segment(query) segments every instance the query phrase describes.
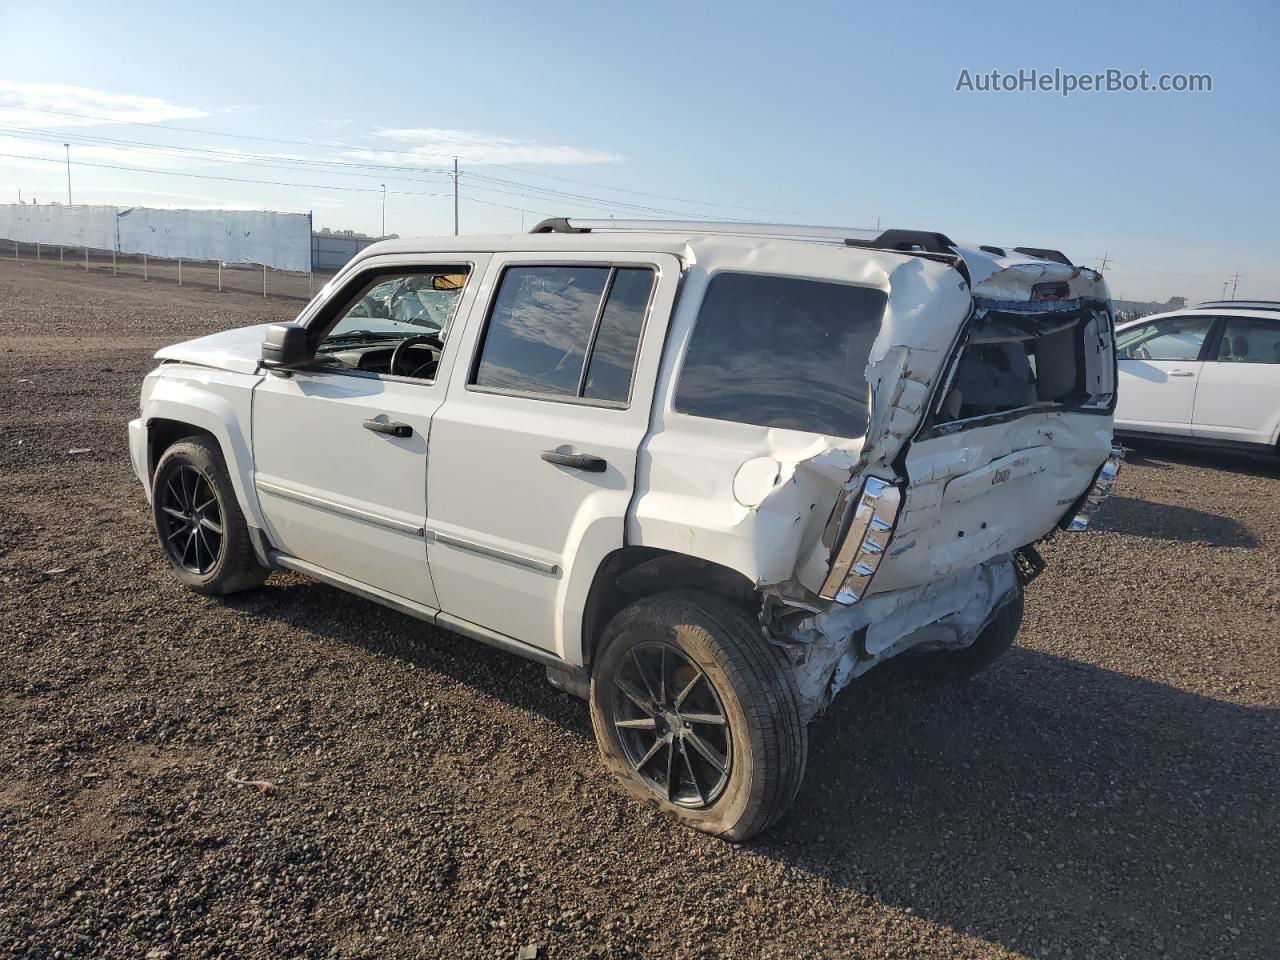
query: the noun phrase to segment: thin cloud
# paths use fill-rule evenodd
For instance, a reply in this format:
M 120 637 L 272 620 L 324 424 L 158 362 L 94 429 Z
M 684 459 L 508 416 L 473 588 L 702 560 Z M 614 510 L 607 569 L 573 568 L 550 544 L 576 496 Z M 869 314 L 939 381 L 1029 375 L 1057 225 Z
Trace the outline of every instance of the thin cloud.
M 570 165 L 616 163 L 624 159 L 621 155 L 605 151 L 562 145 L 552 145 L 464 130 L 436 128 L 384 128 L 374 132 L 375 136 L 411 145 L 406 149 L 391 151 L 363 148 L 346 151 L 343 156 L 367 162 L 402 164 L 407 160 L 428 163 L 451 163 L 454 157 L 481 163 L 529 163 Z
M 208 112 L 198 108 L 176 105 L 158 97 L 113 94 L 95 89 L 62 84 L 6 81 L 0 80 L 0 125 L 30 129 L 99 125 L 105 122 L 131 122 L 154 123 L 185 119 L 196 119 L 209 116 Z M 64 114 L 83 114 L 93 116 L 68 116 Z M 57 113 L 33 112 L 43 110 Z

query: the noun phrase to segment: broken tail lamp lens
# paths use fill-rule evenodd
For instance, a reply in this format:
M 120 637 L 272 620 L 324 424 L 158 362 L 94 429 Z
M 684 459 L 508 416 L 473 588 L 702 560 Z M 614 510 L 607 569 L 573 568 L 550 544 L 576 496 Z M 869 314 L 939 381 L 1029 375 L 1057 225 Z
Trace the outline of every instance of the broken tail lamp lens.
M 1067 531 L 1078 532 L 1085 531 L 1102 503 L 1111 492 L 1123 459 L 1123 450 L 1114 447 L 1111 454 L 1096 475 L 1089 491 L 1079 510 L 1067 526 Z
M 887 549 L 894 529 L 901 501 L 899 488 L 879 478 L 867 477 L 846 533 L 838 547 L 827 578 L 820 592 L 820 597 L 846 605 L 855 604 L 865 595 Z

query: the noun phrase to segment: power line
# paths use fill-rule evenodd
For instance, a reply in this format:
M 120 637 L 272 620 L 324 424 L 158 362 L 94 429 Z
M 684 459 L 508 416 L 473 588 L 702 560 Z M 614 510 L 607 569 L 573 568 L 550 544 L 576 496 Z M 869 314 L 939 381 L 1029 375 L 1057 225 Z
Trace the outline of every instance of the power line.
M 170 156 L 183 156 L 189 153 L 217 161 L 280 170 L 309 169 L 316 165 L 357 168 L 317 171 L 335 175 L 363 177 L 378 180 L 396 179 L 411 182 L 439 183 L 448 181 L 409 177 L 389 177 L 382 173 L 360 172 L 366 170 L 391 170 L 441 174 L 451 180 L 455 175 L 452 171 L 418 167 L 360 163 L 233 152 L 78 134 L 59 135 L 25 131 L 20 128 L 0 126 L 0 130 L 55 143 L 64 135 L 91 144 L 103 144 Z M 563 199 L 585 204 L 592 208 L 630 213 L 668 215 L 688 219 L 708 219 L 706 214 L 631 203 L 569 192 L 471 172 L 472 182 L 479 180 L 474 189 L 512 196 L 524 196 L 530 193 L 549 199 Z M 484 186 L 483 183 L 495 183 L 519 188 L 515 191 Z
M 305 189 L 319 189 L 349 192 L 379 193 L 380 188 L 263 180 L 162 170 L 122 165 L 77 161 L 77 165 L 81 166 L 161 175 L 262 185 L 283 186 Z M 412 196 L 439 198 L 451 197 L 450 193 L 411 191 L 386 191 L 389 195 Z M 0 157 L 62 164 L 61 159 L 1 153 Z M 522 209 L 517 206 L 492 201 L 477 197 L 460 194 L 462 198 L 474 202 L 514 210 Z M 534 210 L 534 212 L 550 216 L 557 215 L 552 211 Z
M 121 119 L 99 115 L 39 108 L 3 105 L 3 109 L 13 109 L 51 115 L 146 127 L 182 133 L 208 135 L 326 149 L 344 148 L 358 150 L 368 150 L 405 156 L 416 156 L 412 152 L 377 148 L 361 147 L 340 143 L 258 136 L 198 128 L 178 127 L 163 123 Z M 474 159 L 459 154 L 458 159 L 477 165 L 497 167 L 525 175 L 565 181 L 616 192 L 702 206 L 796 215 L 803 212 L 771 208 L 766 208 L 686 198 L 612 186 L 582 179 L 527 170 L 509 165 Z

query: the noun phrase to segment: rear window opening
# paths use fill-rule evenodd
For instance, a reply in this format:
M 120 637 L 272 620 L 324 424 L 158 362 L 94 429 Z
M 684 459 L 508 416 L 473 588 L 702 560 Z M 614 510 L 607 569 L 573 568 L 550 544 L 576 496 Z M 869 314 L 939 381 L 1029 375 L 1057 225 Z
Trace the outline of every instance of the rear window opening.
M 971 326 L 934 419 L 939 424 L 960 422 L 1042 407 L 1109 410 L 1114 392 L 1114 364 L 1110 315 L 1103 309 L 1077 308 L 1034 313 L 1005 309 L 980 310 Z

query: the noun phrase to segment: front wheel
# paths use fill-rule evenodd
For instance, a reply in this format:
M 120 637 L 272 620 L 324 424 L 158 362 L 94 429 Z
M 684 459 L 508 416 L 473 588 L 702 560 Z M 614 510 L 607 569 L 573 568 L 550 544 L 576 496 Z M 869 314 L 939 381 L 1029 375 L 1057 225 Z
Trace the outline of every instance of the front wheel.
M 223 595 L 261 585 L 269 573 L 256 557 L 220 448 L 211 439 L 193 435 L 170 446 L 160 459 L 153 478 L 152 501 L 154 524 L 159 540 L 176 577 L 195 592 L 211 595 Z
M 793 672 L 780 651 L 768 643 L 757 626 L 744 612 L 713 596 L 674 591 L 639 600 L 616 615 L 606 629 L 592 673 L 590 693 L 591 716 L 603 760 L 628 792 L 693 828 L 734 841 L 747 840 L 773 824 L 788 808 L 802 781 L 807 747 Z

